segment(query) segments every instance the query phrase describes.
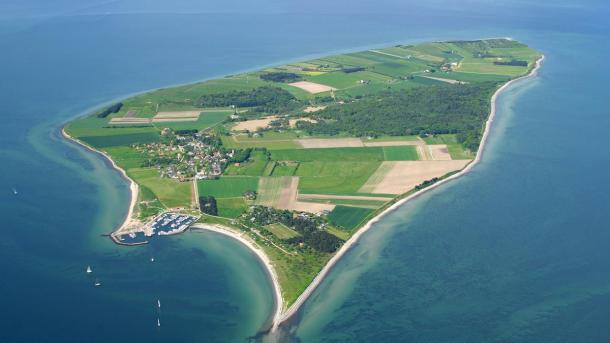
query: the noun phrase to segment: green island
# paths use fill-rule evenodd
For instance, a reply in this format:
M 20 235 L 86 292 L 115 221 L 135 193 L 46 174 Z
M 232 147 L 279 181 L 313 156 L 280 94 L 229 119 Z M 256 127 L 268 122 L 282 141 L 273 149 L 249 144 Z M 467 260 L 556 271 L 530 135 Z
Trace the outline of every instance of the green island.
M 453 41 L 394 46 L 319 58 L 182 86 L 160 89 L 129 98 L 68 123 L 63 130 L 66 137 L 106 155 L 132 182 L 132 207 L 123 225 L 111 234 L 116 243 L 132 245 L 142 244 L 158 235 L 179 233 L 188 228 L 213 228 L 233 234 L 264 253 L 278 293 L 278 313 L 285 313 L 305 291 L 337 252 L 346 250 L 345 243 L 374 218 L 398 202 L 463 170 L 474 161 L 487 128 L 495 93 L 510 81 L 533 73 L 543 55 L 521 43 L 510 39 L 488 39 L 471 41 Z

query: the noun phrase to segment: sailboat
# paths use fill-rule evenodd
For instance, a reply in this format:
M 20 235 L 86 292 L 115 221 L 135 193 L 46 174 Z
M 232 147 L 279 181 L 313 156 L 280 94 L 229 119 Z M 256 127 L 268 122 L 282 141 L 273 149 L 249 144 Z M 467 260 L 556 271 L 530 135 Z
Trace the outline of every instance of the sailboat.
M 16 189 L 15 188 L 12 189 L 14 194 L 15 195 L 19 194 L 18 193 Z
M 158 308 L 161 308 L 161 304 L 159 298 L 157 302 L 158 304 Z
M 160 327 L 161 326 L 160 321 L 158 318 L 157 322 L 157 326 Z
M 101 286 L 101 283 L 97 278 L 94 285 L 97 287 Z
M 150 261 L 153 262 L 155 261 L 154 257 L 151 257 Z
M 92 273 L 92 270 L 90 266 L 87 266 L 86 273 L 88 274 Z

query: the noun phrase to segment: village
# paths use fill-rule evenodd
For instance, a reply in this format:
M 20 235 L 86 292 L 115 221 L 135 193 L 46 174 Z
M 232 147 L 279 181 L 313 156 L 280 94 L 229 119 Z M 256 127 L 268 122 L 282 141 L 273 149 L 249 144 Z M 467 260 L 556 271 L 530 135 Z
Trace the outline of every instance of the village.
M 147 157 L 143 167 L 156 167 L 159 171 L 161 177 L 175 179 L 181 181 L 188 181 L 194 179 L 212 179 L 221 175 L 225 166 L 234 156 L 234 150 L 226 152 L 217 138 L 207 133 L 194 130 L 173 130 L 166 128 L 162 130 L 161 135 L 164 139 L 159 142 L 135 145 L 135 149 Z

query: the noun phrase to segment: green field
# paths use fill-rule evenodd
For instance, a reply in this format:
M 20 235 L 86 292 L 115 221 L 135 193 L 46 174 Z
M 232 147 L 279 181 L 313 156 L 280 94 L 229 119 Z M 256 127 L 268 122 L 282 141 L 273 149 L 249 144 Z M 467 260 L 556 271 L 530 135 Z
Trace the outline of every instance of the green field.
M 419 159 L 416 148 L 413 146 L 387 146 L 382 148 L 385 161 L 404 161 L 417 160 Z
M 101 136 L 87 136 L 79 137 L 79 139 L 92 146 L 98 148 L 112 147 L 123 146 L 128 146 L 134 144 L 141 144 L 148 143 L 157 142 L 161 140 L 161 136 L 156 132 L 145 132 L 143 133 L 136 133 L 119 135 Z
M 164 206 L 168 208 L 181 207 L 189 208 L 191 204 L 191 182 L 181 182 L 171 179 L 160 177 L 157 170 L 152 168 L 133 168 L 126 171 L 128 175 L 137 183 L 147 188 L 154 193 L 154 194 Z
M 269 161 L 265 152 L 261 151 L 252 151 L 250 158 L 247 162 L 242 162 L 238 166 L 234 164 L 227 167 L 224 174 L 227 175 L 258 176 L 266 176 L 265 170 Z
M 321 194 L 334 194 L 355 193 L 363 185 L 379 166 L 382 163 L 378 161 L 365 161 L 361 162 L 349 161 L 346 162 L 342 161 L 336 162 L 328 161 L 302 162 L 297 170 L 296 175 L 300 176 L 299 191 L 304 193 Z
M 228 148 L 266 148 L 270 150 L 279 149 L 288 149 L 299 148 L 299 144 L 294 141 L 298 136 L 293 132 L 280 133 L 274 132 L 267 132 L 261 137 L 250 137 L 245 135 L 223 136 L 221 138 L 224 146 Z
M 347 230 L 351 230 L 357 227 L 369 214 L 374 211 L 371 209 L 354 207 L 342 206 L 337 206 L 330 213 L 328 216 L 329 221 L 334 224 Z
M 247 204 L 243 197 L 237 197 L 235 198 L 217 198 L 218 215 L 222 217 L 231 218 L 236 218 L 240 216 L 245 210 L 247 206 Z
M 291 162 L 276 162 L 271 175 L 274 176 L 294 176 L 298 167 L 299 167 L 299 163 Z
M 200 196 L 212 196 L 216 198 L 225 198 L 242 197 L 246 191 L 256 191 L 258 187 L 259 178 L 257 177 L 223 176 L 216 180 L 200 180 L 197 182 L 198 186 L 198 191 Z
M 458 160 L 463 159 L 472 159 L 476 156 L 474 153 L 466 149 L 460 144 L 457 141 L 457 137 L 453 134 L 441 134 L 443 135 L 438 135 L 430 136 L 423 139 L 428 144 L 446 144 L 450 155 L 451 155 L 452 159 Z
M 288 239 L 299 236 L 301 235 L 297 232 L 291 229 L 280 223 L 276 223 L 268 225 L 264 227 L 278 238 L 283 240 L 284 239 Z

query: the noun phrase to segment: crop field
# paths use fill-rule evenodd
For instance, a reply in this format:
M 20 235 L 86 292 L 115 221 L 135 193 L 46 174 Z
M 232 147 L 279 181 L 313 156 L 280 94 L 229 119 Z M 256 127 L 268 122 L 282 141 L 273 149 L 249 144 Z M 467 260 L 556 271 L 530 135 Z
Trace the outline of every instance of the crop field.
M 335 208 L 328 216 L 329 221 L 335 225 L 339 226 L 347 230 L 351 230 L 357 227 L 373 210 L 365 208 L 342 206 L 336 206 Z
M 408 161 L 384 162 L 378 171 L 376 171 L 360 190 L 369 193 L 401 194 L 406 192 L 425 181 L 430 180 L 436 177 L 441 177 L 448 173 L 462 169 L 471 161 L 467 160 L 450 160 L 448 161 Z
M 160 141 L 161 137 L 157 132 L 147 132 L 143 133 L 137 133 L 120 135 L 102 136 L 89 136 L 79 137 L 79 139 L 92 146 L 98 148 L 112 147 L 123 146 L 128 146 L 132 144 L 140 144 L 156 142 Z
M 274 176 L 294 176 L 296 171 L 299 166 L 299 163 L 291 162 L 276 162 L 271 175 Z
M 273 132 L 267 132 L 261 137 L 249 137 L 245 135 L 222 136 L 221 139 L 225 147 L 230 148 L 236 148 L 236 149 L 264 147 L 270 150 L 279 149 L 285 149 L 298 148 L 299 146 L 295 141 L 296 135 L 292 132 L 281 133 Z
M 331 91 L 337 89 L 330 85 L 319 83 L 320 81 L 316 82 L 304 81 L 297 81 L 299 82 L 290 83 L 289 85 L 310 93 L 314 94 Z
M 300 236 L 300 234 L 294 230 L 280 223 L 276 223 L 265 226 L 265 228 L 278 238 L 282 240 Z
M 191 184 L 188 182 L 179 182 L 173 179 L 161 178 L 157 170 L 152 168 L 132 168 L 127 171 L 128 175 L 136 182 L 146 187 L 155 194 L 155 195 L 164 206 L 168 208 L 181 207 L 189 208 L 191 204 Z
M 313 82 L 325 84 L 340 89 L 362 86 L 362 87 L 367 86 L 359 83 L 360 80 L 369 80 L 373 83 L 387 83 L 391 78 L 387 76 L 368 71 L 363 71 L 348 73 L 338 71 L 336 72 L 332 72 L 308 78 Z
M 416 149 L 412 146 L 384 146 L 382 148 L 384 160 L 389 161 L 399 161 L 418 160 L 418 155 Z
M 271 122 L 277 119 L 276 115 L 264 118 L 252 120 L 242 121 L 238 122 L 230 129 L 236 131 L 243 131 L 241 130 L 250 131 L 255 131 L 259 128 L 267 128 Z
M 225 198 L 242 197 L 246 191 L 256 191 L 258 188 L 259 177 L 234 176 L 223 176 L 215 180 L 200 180 L 197 182 L 198 186 L 198 191 L 200 196 L 213 196 L 216 198 Z
M 391 160 L 418 160 L 416 149 L 412 146 L 389 146 L 387 147 L 360 147 L 338 148 L 293 149 L 287 150 L 275 150 L 271 151 L 271 156 L 273 160 L 280 161 L 297 161 L 302 162 L 325 161 L 383 161 L 389 158 Z
M 379 161 L 315 161 L 301 163 L 295 175 L 300 177 L 299 190 L 304 193 L 325 194 L 336 194 L 353 193 L 358 192 L 359 189 L 381 164 Z
M 256 200 L 256 204 L 265 206 L 269 206 L 279 208 L 286 208 L 289 202 L 296 200 L 296 193 L 293 199 L 288 199 L 292 190 L 293 184 L 293 177 L 261 177 L 258 184 L 258 195 Z
M 174 130 L 194 129 L 203 130 L 220 124 L 228 118 L 232 113 L 231 111 L 219 110 L 221 111 L 216 111 L 202 112 L 196 121 L 188 122 L 173 122 L 155 123 L 154 125 L 159 128 L 170 128 Z

